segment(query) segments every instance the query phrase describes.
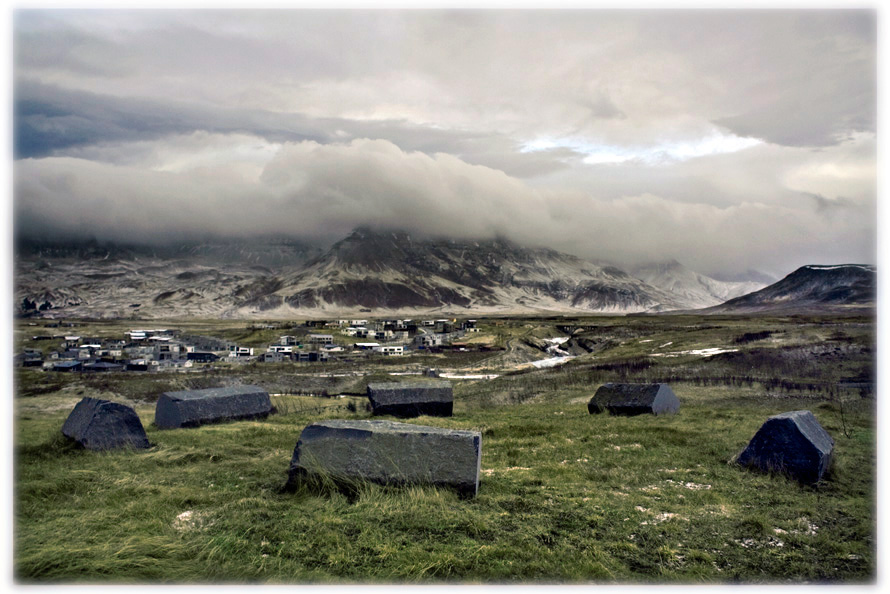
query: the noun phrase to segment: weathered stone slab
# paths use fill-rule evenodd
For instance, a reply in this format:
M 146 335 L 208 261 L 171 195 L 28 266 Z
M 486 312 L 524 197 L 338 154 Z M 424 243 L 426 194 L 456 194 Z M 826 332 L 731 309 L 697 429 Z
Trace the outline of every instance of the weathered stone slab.
M 421 415 L 440 416 L 452 416 L 453 410 L 453 389 L 449 381 L 431 381 L 427 382 L 397 383 L 368 383 L 367 393 L 374 415 L 391 415 L 404 418 L 416 417 Z
M 82 399 L 70 413 L 62 428 L 62 433 L 90 450 L 105 450 L 128 447 L 139 449 L 150 447 L 147 436 L 138 416 L 133 408 L 106 400 L 86 397 Z
M 774 471 L 784 473 L 803 483 L 815 483 L 821 479 L 830 466 L 834 450 L 834 441 L 809 410 L 798 410 L 784 413 L 771 417 L 763 424 L 737 459 L 740 465 L 756 468 L 766 472 Z
M 290 481 L 292 485 L 307 475 L 328 476 L 338 482 L 369 481 L 381 484 L 431 484 L 455 488 L 462 496 L 474 496 L 478 490 L 481 459 L 481 432 L 446 429 L 380 420 L 327 420 L 314 423 L 304 428 L 296 445 L 290 467 Z
M 614 415 L 626 415 L 653 414 L 658 415 L 675 413 L 679 410 L 680 402 L 668 384 L 658 384 L 608 383 L 601 386 L 588 403 L 588 410 L 590 414 L 597 414 L 607 411 Z
M 170 392 L 163 393 L 157 401 L 155 417 L 155 424 L 162 429 L 198 426 L 204 424 L 241 419 L 262 418 L 274 411 L 268 392 L 257 386 L 247 385 L 207 389 Z

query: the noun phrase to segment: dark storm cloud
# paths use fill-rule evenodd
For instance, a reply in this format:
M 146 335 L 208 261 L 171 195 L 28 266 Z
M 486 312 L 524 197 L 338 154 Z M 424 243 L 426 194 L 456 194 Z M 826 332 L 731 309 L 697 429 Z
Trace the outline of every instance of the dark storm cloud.
M 311 124 L 308 119 L 297 114 L 278 116 L 266 113 L 227 109 L 142 99 L 127 99 L 20 80 L 15 85 L 14 110 L 14 142 L 16 158 L 40 157 L 59 153 L 68 148 L 100 143 L 157 139 L 168 135 L 186 133 L 202 130 L 213 132 L 250 132 L 275 140 L 329 140 L 330 136 L 319 124 Z
M 539 175 L 566 167 L 566 161 L 579 157 L 576 152 L 564 149 L 535 153 L 520 153 L 517 143 L 502 135 L 485 135 L 471 132 L 443 130 L 396 121 L 360 121 L 330 118 L 311 118 L 300 114 L 201 106 L 174 101 L 136 100 L 82 91 L 71 90 L 19 79 L 15 86 L 14 109 L 14 154 L 16 159 L 65 154 L 92 145 L 161 139 L 167 136 L 202 131 L 213 133 L 249 133 L 273 142 L 312 140 L 320 142 L 331 142 L 351 138 L 389 138 L 407 150 L 417 150 L 428 153 L 446 152 L 458 155 L 468 162 L 491 166 L 520 177 Z

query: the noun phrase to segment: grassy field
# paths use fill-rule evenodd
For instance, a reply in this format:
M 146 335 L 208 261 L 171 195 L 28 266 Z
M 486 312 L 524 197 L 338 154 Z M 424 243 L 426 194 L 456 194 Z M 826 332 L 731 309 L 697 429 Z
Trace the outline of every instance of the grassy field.
M 455 381 L 455 412 L 452 418 L 420 417 L 411 423 L 482 431 L 482 480 L 477 498 L 462 500 L 449 490 L 423 486 L 404 488 L 363 485 L 352 495 L 329 488 L 284 489 L 292 452 L 303 426 L 322 418 L 368 418 L 361 392 L 368 381 L 399 369 L 393 362 L 363 364 L 373 375 L 332 378 L 309 376 L 305 366 L 239 366 L 201 374 L 116 374 L 98 379 L 18 370 L 16 379 L 14 571 L 19 583 L 783 583 L 873 583 L 876 575 L 876 426 L 874 393 L 837 387 L 840 380 L 874 373 L 874 320 L 867 318 L 714 318 L 640 317 L 576 320 L 508 320 L 482 328 L 510 346 L 526 336 L 557 337 L 572 323 L 596 350 L 555 369 L 515 370 L 505 365 L 528 351 L 518 347 L 481 360 L 447 356 L 400 362 L 404 369 L 420 365 L 501 370 L 496 380 Z M 349 394 L 342 399 L 293 394 L 273 397 L 280 413 L 266 419 L 164 431 L 153 427 L 154 399 L 165 389 L 216 384 L 231 379 L 271 386 L 325 384 L 329 394 Z M 819 485 L 803 486 L 782 476 L 745 471 L 731 462 L 769 415 L 797 409 L 810 409 L 836 441 L 835 466 Z M 69 443 L 59 431 L 71 408 L 86 394 L 135 405 L 154 447 L 146 451 L 88 452 Z M 601 382 L 669 380 L 683 407 L 670 417 L 588 415 L 585 404 Z M 672 353 L 706 348 L 739 349 L 711 357 Z

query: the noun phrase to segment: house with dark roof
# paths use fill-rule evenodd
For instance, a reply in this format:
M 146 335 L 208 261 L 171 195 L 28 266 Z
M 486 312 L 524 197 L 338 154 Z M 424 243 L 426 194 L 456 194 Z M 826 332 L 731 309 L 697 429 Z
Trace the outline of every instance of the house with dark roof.
M 198 351 L 191 351 L 193 352 L 188 352 L 186 356 L 187 360 L 191 360 L 197 362 L 201 362 L 205 363 L 218 361 L 220 357 L 216 354 L 212 352 Z
M 103 361 L 98 361 L 92 363 L 84 364 L 82 370 L 85 372 L 99 372 L 122 371 L 126 368 L 123 364 Z
M 75 361 L 61 361 L 53 365 L 52 370 L 59 372 L 81 372 L 83 369 L 83 365 L 82 361 L 73 360 Z

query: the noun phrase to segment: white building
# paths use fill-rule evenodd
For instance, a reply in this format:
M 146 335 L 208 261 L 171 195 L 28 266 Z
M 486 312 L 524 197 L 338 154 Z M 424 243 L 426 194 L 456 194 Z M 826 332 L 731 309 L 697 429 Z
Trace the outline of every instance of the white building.
M 280 353 L 293 353 L 293 346 L 275 345 L 270 345 L 267 352 Z
M 381 345 L 375 342 L 358 342 L 360 343 L 355 343 L 354 348 L 360 350 L 372 350 L 376 347 L 380 347 Z
M 396 345 L 394 346 L 378 346 L 373 348 L 373 352 L 386 356 L 400 356 L 404 355 L 404 345 Z

